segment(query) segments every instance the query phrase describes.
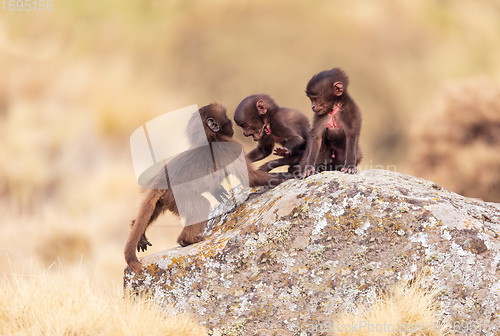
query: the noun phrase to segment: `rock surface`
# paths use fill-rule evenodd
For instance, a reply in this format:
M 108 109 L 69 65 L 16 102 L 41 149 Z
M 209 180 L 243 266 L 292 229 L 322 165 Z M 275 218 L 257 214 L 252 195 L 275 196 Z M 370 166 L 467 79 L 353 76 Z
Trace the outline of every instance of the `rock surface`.
M 387 288 L 402 279 L 410 279 L 420 276 L 423 286 L 438 285 L 441 319 L 466 320 L 485 325 L 500 325 L 500 205 L 460 196 L 426 180 L 384 170 L 369 170 L 354 176 L 336 172 L 324 172 L 303 180 L 290 180 L 260 195 L 252 195 L 248 201 L 233 211 L 209 222 L 208 229 L 210 237 L 206 241 L 184 248 L 176 248 L 142 258 L 144 273 L 139 277 L 126 268 L 124 285 L 136 292 L 147 291 L 162 305 L 173 305 L 177 311 L 190 313 L 207 326 L 213 335 L 297 335 L 297 325 L 331 321 L 344 312 L 356 312 L 358 304 L 370 304 L 380 289 Z

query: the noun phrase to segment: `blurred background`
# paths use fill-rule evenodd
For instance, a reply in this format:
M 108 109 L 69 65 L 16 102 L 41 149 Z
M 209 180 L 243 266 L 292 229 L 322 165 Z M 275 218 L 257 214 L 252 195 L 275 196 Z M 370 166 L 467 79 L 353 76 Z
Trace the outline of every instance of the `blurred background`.
M 231 117 L 237 104 L 249 94 L 268 93 L 282 106 L 299 109 L 312 118 L 309 102 L 304 93 L 306 83 L 314 73 L 334 67 L 342 67 L 352 79 L 349 90 L 364 114 L 361 143 L 364 154 L 360 169 L 394 167 L 397 171 L 429 179 L 460 194 L 500 203 L 500 1 L 399 0 L 390 2 L 317 0 L 233 1 L 141 0 L 55 1 L 53 12 L 0 12 L 0 274 L 28 271 L 35 266 L 77 268 L 120 286 L 124 265 L 122 250 L 142 195 L 136 182 L 130 155 L 129 137 L 137 127 L 157 116 L 191 104 L 204 105 L 215 101 L 225 104 Z M 164 215 L 150 229 L 151 253 L 173 247 L 182 225 L 172 215 Z M 249 151 L 256 143 L 242 137 L 241 129 L 236 128 L 236 135 Z

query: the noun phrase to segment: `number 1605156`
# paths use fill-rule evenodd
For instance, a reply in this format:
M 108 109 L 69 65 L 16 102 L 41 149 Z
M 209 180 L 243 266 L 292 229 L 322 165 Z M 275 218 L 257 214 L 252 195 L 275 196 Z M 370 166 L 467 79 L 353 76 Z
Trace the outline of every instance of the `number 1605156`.
M 2 0 L 1 2 L 3 11 L 12 11 L 10 12 L 19 11 L 53 11 L 53 0 Z

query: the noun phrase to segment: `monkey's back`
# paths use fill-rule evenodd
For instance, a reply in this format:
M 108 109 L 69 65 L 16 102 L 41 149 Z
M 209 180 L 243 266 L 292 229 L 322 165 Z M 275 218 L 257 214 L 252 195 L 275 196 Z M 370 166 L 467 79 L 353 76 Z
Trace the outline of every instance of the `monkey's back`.
M 225 175 L 224 169 L 231 167 L 230 172 L 240 178 L 244 178 L 247 173 L 247 168 L 244 159 L 243 151 L 241 145 L 233 141 L 225 142 L 213 142 L 208 145 L 185 151 L 167 163 L 167 170 L 171 186 L 174 185 L 195 182 L 197 190 L 210 191 L 216 185 L 221 183 Z

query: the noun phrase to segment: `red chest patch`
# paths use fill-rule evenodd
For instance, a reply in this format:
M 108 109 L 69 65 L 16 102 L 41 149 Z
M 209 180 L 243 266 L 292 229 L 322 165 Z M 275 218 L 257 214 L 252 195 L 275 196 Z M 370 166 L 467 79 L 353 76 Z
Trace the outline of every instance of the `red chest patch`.
M 328 115 L 330 119 L 327 125 L 326 126 L 327 129 L 338 128 L 338 126 L 334 118 L 334 115 L 340 110 L 340 106 L 336 106 L 338 107 L 333 108 L 331 112 L 328 113 Z

